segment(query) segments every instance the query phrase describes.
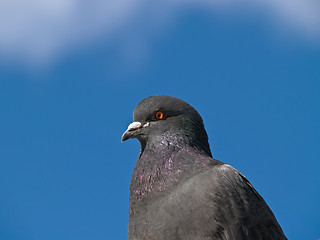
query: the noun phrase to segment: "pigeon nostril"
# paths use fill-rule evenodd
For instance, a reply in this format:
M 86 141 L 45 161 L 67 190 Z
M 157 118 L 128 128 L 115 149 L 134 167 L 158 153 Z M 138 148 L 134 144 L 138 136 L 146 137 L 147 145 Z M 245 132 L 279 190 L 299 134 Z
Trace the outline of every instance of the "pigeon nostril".
M 128 127 L 127 131 L 133 131 L 138 129 L 143 125 L 139 122 L 135 122 L 131 123 Z

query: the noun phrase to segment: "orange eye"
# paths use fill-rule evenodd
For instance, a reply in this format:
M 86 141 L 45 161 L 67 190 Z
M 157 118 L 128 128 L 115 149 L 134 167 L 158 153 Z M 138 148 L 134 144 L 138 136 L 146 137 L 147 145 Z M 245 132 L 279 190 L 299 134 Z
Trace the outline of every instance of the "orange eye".
M 164 118 L 164 113 L 163 112 L 159 110 L 159 112 L 158 110 L 155 114 L 155 118 L 159 120 L 160 120 Z

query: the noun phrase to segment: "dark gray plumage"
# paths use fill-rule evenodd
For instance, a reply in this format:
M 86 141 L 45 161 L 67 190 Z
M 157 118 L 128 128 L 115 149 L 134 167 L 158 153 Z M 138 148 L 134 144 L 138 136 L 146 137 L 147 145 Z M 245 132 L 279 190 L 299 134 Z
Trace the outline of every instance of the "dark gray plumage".
M 122 137 L 122 141 L 132 138 L 137 138 L 141 146 L 141 151 L 131 178 L 129 212 L 129 240 L 203 240 L 222 239 L 277 240 L 286 238 L 274 215 L 263 199 L 241 173 L 232 167 L 212 158 L 207 137 L 202 118 L 195 109 L 182 100 L 168 96 L 152 96 L 141 101 L 134 111 L 133 117 L 134 123 L 130 124 L 127 130 Z

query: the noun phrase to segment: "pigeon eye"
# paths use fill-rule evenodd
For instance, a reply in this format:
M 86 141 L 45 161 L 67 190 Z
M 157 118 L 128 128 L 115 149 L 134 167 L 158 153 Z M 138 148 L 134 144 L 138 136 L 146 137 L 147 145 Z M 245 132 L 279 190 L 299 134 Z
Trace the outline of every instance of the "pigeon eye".
M 163 112 L 159 110 L 160 111 L 156 111 L 155 116 L 156 119 L 161 120 L 164 118 L 164 113 Z

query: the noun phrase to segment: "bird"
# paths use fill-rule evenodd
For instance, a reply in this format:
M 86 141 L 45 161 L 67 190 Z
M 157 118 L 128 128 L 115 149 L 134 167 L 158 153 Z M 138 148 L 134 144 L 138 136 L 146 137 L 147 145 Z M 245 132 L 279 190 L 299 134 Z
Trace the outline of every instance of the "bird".
M 121 142 L 135 138 L 140 141 L 140 152 L 133 171 L 130 184 L 128 238 L 130 240 L 261 240 L 282 240 L 287 239 L 273 213 L 264 200 L 247 179 L 237 170 L 231 166 L 213 158 L 210 148 L 202 117 L 193 107 L 181 99 L 165 95 L 158 95 L 145 98 L 137 105 L 133 113 L 133 121 L 121 137 Z

